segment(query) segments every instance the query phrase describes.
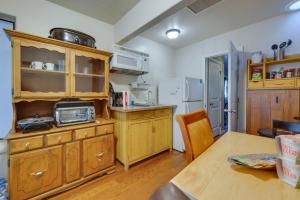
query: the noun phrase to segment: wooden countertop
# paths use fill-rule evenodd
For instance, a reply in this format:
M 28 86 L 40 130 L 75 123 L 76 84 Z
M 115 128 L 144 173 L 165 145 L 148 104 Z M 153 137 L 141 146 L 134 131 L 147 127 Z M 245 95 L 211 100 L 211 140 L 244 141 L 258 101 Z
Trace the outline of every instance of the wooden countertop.
M 284 182 L 278 179 L 276 171 L 271 171 L 257 170 L 235 165 L 231 165 L 227 160 L 228 156 L 238 154 L 261 153 L 275 153 L 275 140 L 273 139 L 245 134 L 231 132 L 226 134 L 215 143 L 170 181 L 176 185 L 182 190 L 196 199 L 207 200 L 216 200 L 220 199 L 225 200 L 254 200 L 252 199 L 259 200 L 300 200 L 300 189 L 296 189 Z
M 31 132 L 30 133 L 16 132 L 9 133 L 5 138 L 9 140 L 22 138 L 35 136 L 42 135 L 59 132 L 72 130 L 84 128 L 101 125 L 115 123 L 115 120 L 113 119 L 108 119 L 110 120 L 99 118 L 97 118 L 95 122 L 91 123 L 82 124 L 66 126 L 64 127 L 56 127 L 54 124 L 53 127 L 51 129 L 43 131 Z
M 174 105 L 155 105 L 151 106 L 129 106 L 125 108 L 121 107 L 115 107 L 111 106 L 110 109 L 111 110 L 121 112 L 133 112 L 140 111 L 153 110 L 167 108 L 172 108 L 177 106 Z

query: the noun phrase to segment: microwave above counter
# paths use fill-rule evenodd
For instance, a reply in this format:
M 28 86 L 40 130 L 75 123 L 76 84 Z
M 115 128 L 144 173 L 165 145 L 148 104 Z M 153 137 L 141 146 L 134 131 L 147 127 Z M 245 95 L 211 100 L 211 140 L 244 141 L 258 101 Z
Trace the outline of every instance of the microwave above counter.
M 145 74 L 149 72 L 149 55 L 145 53 L 137 51 L 124 47 L 119 46 L 114 44 L 113 49 L 113 57 L 110 64 L 110 69 L 112 73 L 127 74 L 136 75 L 140 75 Z

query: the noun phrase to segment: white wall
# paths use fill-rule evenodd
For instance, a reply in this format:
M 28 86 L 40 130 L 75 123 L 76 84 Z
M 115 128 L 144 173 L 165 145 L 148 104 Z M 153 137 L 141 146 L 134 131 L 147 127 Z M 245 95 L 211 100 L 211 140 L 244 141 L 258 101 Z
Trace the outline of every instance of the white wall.
M 174 77 L 175 75 L 175 62 L 174 64 L 175 56 L 175 50 L 167 46 L 145 38 L 140 36 L 138 36 L 123 45 L 129 48 L 144 52 L 150 55 L 150 59 L 149 66 L 150 71 L 148 75 L 143 75 L 143 77 L 148 83 L 152 84 L 152 89 L 151 87 L 152 92 L 153 102 L 156 103 L 157 101 L 156 94 L 157 96 L 157 85 L 160 80 L 167 78 Z M 111 74 L 111 80 L 113 83 L 115 91 L 129 90 L 128 84 L 133 81 L 135 81 L 138 79 L 135 76 Z M 138 81 L 141 82 L 141 78 L 139 77 Z M 139 96 L 143 98 L 143 95 Z
M 272 56 L 271 45 L 275 43 L 280 43 L 289 39 L 293 40 L 292 46 L 287 49 L 287 54 L 300 53 L 300 11 L 273 18 L 236 30 L 210 38 L 176 50 L 175 56 L 176 60 L 176 76 L 189 76 L 198 77 L 204 79 L 205 77 L 205 64 L 204 57 L 226 51 L 228 47 L 230 39 L 240 51 L 242 46 L 244 46 L 246 52 L 253 52 L 259 50 L 263 51 L 268 57 Z M 244 92 L 242 99 L 245 98 L 245 92 Z M 245 109 L 243 115 L 245 119 Z M 243 122 L 238 123 L 245 123 L 244 119 Z M 244 73 L 244 79 L 246 76 Z M 244 91 L 247 91 L 245 87 Z
M 113 26 L 95 19 L 70 10 L 52 3 L 45 0 L 0 0 L 0 12 L 11 15 L 15 16 L 17 18 L 16 29 L 19 31 L 30 33 L 41 36 L 45 37 L 49 37 L 49 30 L 55 27 L 71 28 L 88 34 L 92 36 L 96 39 L 96 44 L 97 48 L 106 50 L 110 50 L 113 43 L 114 32 L 113 31 Z

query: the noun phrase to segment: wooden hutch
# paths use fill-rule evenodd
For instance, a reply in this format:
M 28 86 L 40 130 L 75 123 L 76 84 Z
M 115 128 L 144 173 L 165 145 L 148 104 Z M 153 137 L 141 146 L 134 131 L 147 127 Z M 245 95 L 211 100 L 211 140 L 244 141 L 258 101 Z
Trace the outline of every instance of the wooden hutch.
M 9 148 L 9 194 L 11 200 L 34 198 L 41 199 L 76 186 L 105 173 L 112 173 L 115 169 L 114 123 L 110 118 L 108 107 L 109 91 L 109 64 L 111 53 L 57 40 L 41 37 L 10 30 L 5 30 L 12 40 L 13 54 L 13 90 L 12 88 L 14 113 L 13 129 L 7 137 Z M 17 121 L 21 119 L 36 116 L 53 116 L 53 107 L 56 102 L 66 99 L 94 100 L 96 110 L 96 121 L 92 123 L 68 126 L 60 128 L 54 126 L 50 130 L 27 133 L 23 133 L 17 129 Z M 29 66 L 35 61 L 55 64 L 56 70 L 33 69 Z
M 300 108 L 299 104 L 300 98 L 300 77 L 297 69 L 290 78 L 272 78 L 272 71 L 277 71 L 281 69 L 294 68 L 300 68 L 300 55 L 291 55 L 282 60 L 277 61 L 269 58 L 265 58 L 262 63 L 252 64 L 250 60 L 248 62 L 248 80 L 247 103 L 247 133 L 252 134 L 257 134 L 257 131 L 262 128 L 272 129 L 272 120 L 281 120 L 295 122 L 300 122 L 294 119 L 294 117 L 300 116 Z M 261 79 L 256 79 L 252 78 L 253 71 L 259 66 L 262 70 L 262 75 Z

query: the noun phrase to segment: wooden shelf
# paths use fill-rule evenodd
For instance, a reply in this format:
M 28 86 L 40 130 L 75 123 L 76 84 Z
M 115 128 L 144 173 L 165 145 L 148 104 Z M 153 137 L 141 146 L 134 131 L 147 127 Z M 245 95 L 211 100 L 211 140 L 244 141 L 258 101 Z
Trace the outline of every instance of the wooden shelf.
M 39 74 L 43 73 L 48 74 L 53 74 L 64 75 L 69 74 L 63 71 L 62 71 L 52 70 L 54 71 L 47 70 L 33 69 L 31 68 L 21 67 L 21 69 L 23 72 L 30 73 L 34 73 Z
M 247 81 L 252 82 L 262 82 L 263 80 L 264 79 L 255 80 L 251 80 L 253 79 Z
M 261 67 L 265 64 L 263 63 L 256 63 L 252 64 L 249 64 L 250 67 L 260 67 L 261 65 Z
M 296 62 L 300 62 L 300 57 L 295 57 L 291 58 L 287 58 L 282 60 L 276 61 L 278 60 L 270 60 L 265 62 L 267 66 L 268 65 L 274 65 L 283 64 Z
M 105 77 L 105 75 L 93 74 L 79 73 L 75 73 L 76 76 L 87 77 L 103 78 Z

